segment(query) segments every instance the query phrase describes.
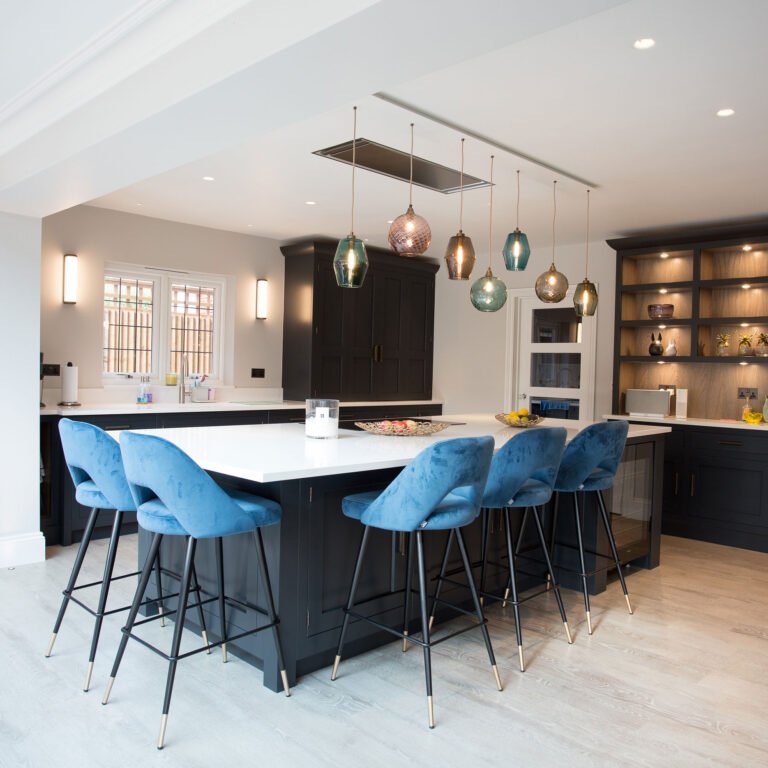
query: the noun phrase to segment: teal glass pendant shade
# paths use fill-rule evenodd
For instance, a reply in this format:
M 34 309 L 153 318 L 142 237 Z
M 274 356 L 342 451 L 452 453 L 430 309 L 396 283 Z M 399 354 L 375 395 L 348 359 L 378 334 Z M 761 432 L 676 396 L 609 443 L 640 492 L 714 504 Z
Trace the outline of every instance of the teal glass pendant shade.
M 470 276 L 476 260 L 475 251 L 471 239 L 460 230 L 456 235 L 450 238 L 446 251 L 445 258 L 449 279 L 454 280 L 468 280 Z
M 355 236 L 353 232 L 339 241 L 333 261 L 333 266 L 338 286 L 344 288 L 357 288 L 361 287 L 368 269 L 368 259 L 364 243 Z
M 470 290 L 470 299 L 473 306 L 478 310 L 484 312 L 494 312 L 499 310 L 505 305 L 507 298 L 507 288 L 504 282 L 493 275 L 491 268 L 489 267 L 484 276 L 475 281 Z
M 535 284 L 535 293 L 540 300 L 546 303 L 557 303 L 561 301 L 565 298 L 569 285 L 566 276 L 557 270 L 553 262 L 549 269 L 538 277 Z
M 598 293 L 595 285 L 585 277 L 583 281 L 576 286 L 574 297 L 574 308 L 578 316 L 591 316 L 595 314 L 598 302 Z
M 502 251 L 502 253 L 507 271 L 522 271 L 526 268 L 530 254 L 530 248 L 527 235 L 516 228 L 513 232 L 509 233 Z

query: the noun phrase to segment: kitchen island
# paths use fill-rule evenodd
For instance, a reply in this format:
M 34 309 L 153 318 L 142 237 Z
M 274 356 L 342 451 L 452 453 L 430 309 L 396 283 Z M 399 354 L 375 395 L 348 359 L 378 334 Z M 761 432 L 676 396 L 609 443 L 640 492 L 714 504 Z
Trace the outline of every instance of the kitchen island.
M 341 499 L 348 494 L 384 488 L 411 459 L 432 442 L 466 436 L 493 435 L 497 449 L 520 432 L 485 415 L 465 414 L 440 417 L 453 425 L 430 437 L 388 437 L 341 429 L 337 440 L 315 440 L 305 437 L 303 424 L 275 424 L 142 430 L 174 442 L 225 486 L 251 491 L 278 501 L 284 510 L 281 523 L 263 530 L 274 594 L 277 601 L 286 666 L 291 684 L 301 675 L 332 663 L 355 554 L 363 527 L 341 515 Z M 646 567 L 658 566 L 663 436 L 668 427 L 632 425 L 617 484 L 621 488 L 608 502 L 617 521 L 640 533 L 622 547 L 621 529 L 617 531 L 622 560 Z M 367 610 L 385 624 L 398 627 L 402 621 L 401 592 L 404 582 L 405 536 L 375 529 L 371 535 L 365 572 L 361 577 L 360 598 L 368 600 Z M 228 592 L 241 601 L 263 604 L 252 539 L 246 535 L 225 539 Z M 233 644 L 233 653 L 264 669 L 264 685 L 276 691 L 282 688 L 270 638 L 255 635 Z M 347 656 L 391 641 L 391 636 L 363 622 L 351 625 Z M 168 591 L 174 591 L 183 558 L 183 543 L 170 536 L 163 543 L 162 556 Z M 213 543 L 203 541 L 198 549 L 197 571 L 204 591 L 215 594 Z M 244 611 L 233 606 L 228 613 L 229 633 L 249 628 L 259 618 L 255 610 Z M 425 555 L 431 576 L 436 575 L 445 538 L 438 534 L 427 538 Z M 491 559 L 502 561 L 503 539 L 491 522 Z M 549 419 L 545 425 L 566 427 L 570 438 L 587 423 Z M 467 540 L 471 552 L 479 552 L 478 524 L 467 527 Z M 504 569 L 489 570 L 490 587 L 502 589 L 506 578 Z M 218 615 L 213 609 L 206 616 L 210 636 L 218 638 Z M 466 600 L 465 588 L 455 586 L 442 594 L 459 602 Z M 150 535 L 140 531 L 139 558 L 143 561 Z M 599 533 L 587 526 L 586 541 L 600 547 Z M 594 576 L 591 589 L 599 592 L 605 585 L 605 574 Z M 566 535 L 569 516 L 561 515 Z M 189 613 L 189 624 L 194 627 L 195 611 Z M 449 614 L 437 614 L 438 622 Z M 561 562 L 568 564 L 565 550 Z

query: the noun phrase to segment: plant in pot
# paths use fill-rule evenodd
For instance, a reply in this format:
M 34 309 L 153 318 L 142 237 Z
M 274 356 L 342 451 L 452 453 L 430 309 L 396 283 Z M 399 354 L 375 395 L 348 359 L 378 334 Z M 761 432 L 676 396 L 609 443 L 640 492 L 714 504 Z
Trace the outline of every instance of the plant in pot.
M 753 336 L 752 334 L 744 334 L 739 337 L 738 353 L 740 356 L 744 356 L 753 354 L 752 344 L 751 344 Z
M 757 343 L 755 347 L 755 354 L 763 357 L 768 356 L 768 333 L 762 332 L 758 334 Z
M 730 334 L 726 333 L 719 333 L 716 337 L 716 347 L 718 356 L 727 356 L 729 346 Z

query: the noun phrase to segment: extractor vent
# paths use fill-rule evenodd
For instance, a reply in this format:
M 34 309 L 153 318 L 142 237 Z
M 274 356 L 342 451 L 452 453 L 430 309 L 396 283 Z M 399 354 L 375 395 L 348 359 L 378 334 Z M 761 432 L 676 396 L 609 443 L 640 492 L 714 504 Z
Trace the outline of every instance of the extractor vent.
M 356 166 L 407 182 L 409 182 L 410 154 L 360 137 L 356 142 Z M 414 156 L 413 161 L 413 184 L 445 194 L 458 192 L 460 188 L 460 171 Z M 314 154 L 337 160 L 352 165 L 352 140 L 326 149 L 315 150 Z M 465 190 L 490 186 L 488 181 L 464 173 L 463 184 Z

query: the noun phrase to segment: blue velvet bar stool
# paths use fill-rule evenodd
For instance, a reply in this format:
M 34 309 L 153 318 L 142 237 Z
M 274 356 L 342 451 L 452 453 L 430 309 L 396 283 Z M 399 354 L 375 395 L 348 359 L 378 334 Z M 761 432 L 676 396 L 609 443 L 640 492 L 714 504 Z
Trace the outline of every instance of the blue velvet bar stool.
M 220 640 L 210 647 L 222 646 L 223 661 L 227 661 L 226 648 L 227 643 L 271 628 L 285 694 L 290 695 L 278 630 L 278 623 L 264 550 L 261 527 L 279 523 L 282 511 L 278 502 L 240 491 L 223 489 L 181 449 L 166 440 L 155 436 L 126 432 L 121 435 L 120 445 L 128 483 L 136 505 L 139 526 L 153 534 L 149 550 L 102 701 L 107 704 L 129 638 L 135 638 L 169 661 L 157 749 L 163 749 L 176 668 L 179 660 L 206 649 L 200 648 L 181 654 L 180 648 L 198 539 L 214 539 L 217 577 L 217 596 L 198 600 L 198 606 L 208 602 L 218 601 Z M 163 536 L 182 536 L 188 539 L 177 610 L 166 615 L 177 614 L 170 653 L 161 651 L 133 633 L 134 628 L 157 617 L 136 621 L 137 616 Z M 222 537 L 251 532 L 255 541 L 259 570 L 267 601 L 265 610 L 225 595 Z M 253 608 L 267 617 L 269 623 L 228 637 L 226 603 Z
M 579 506 L 578 493 L 592 492 L 596 494 L 599 510 L 629 613 L 633 612 L 610 521 L 602 491 L 612 487 L 624 449 L 628 432 L 628 423 L 624 421 L 608 421 L 591 425 L 582 430 L 570 441 L 564 452 L 554 487 L 557 494 L 568 493 L 572 495 L 576 536 L 579 555 L 580 572 L 589 635 L 593 632 L 587 579 L 591 574 L 587 573 L 582 528 L 582 516 Z M 602 557 L 599 553 L 591 553 Z
M 46 654 L 50 657 L 67 608 L 71 600 L 95 617 L 84 689 L 89 690 L 103 620 L 105 616 L 128 609 L 127 605 L 107 611 L 106 607 L 111 581 L 138 575 L 138 571 L 114 577 L 113 573 L 124 512 L 135 511 L 136 507 L 125 477 L 118 443 L 102 429 L 91 424 L 63 418 L 58 424 L 65 459 L 75 487 L 75 500 L 91 509 L 68 582 L 63 592 L 63 597 Z M 100 511 L 115 513 L 102 580 L 76 585 Z M 96 610 L 74 596 L 75 591 L 101 585 Z M 160 582 L 160 567 L 158 562 L 156 573 L 159 605 L 158 610 L 162 614 L 162 592 Z
M 431 639 L 427 611 L 427 593 L 423 538 L 424 531 L 453 530 L 457 539 L 474 608 L 473 613 L 457 608 L 463 614 L 477 617 L 477 623 L 472 625 L 481 629 L 498 690 L 502 687 L 486 623 L 475 587 L 461 529 L 477 517 L 494 446 L 493 437 L 450 439 L 436 443 L 419 453 L 384 490 L 348 495 L 342 501 L 342 511 L 347 517 L 358 520 L 364 525 L 360 546 L 358 551 L 331 678 L 336 679 L 350 619 L 364 620 L 423 649 L 429 726 L 433 728 L 435 724 L 432 692 L 431 647 L 466 630 L 465 628 L 436 640 Z M 400 632 L 354 610 L 356 593 L 365 551 L 371 527 L 396 532 L 415 533 L 421 621 L 421 635 L 408 633 L 408 601 L 410 594 L 410 578 L 405 591 L 406 614 L 404 631 Z
M 509 574 L 508 586 L 502 598 L 485 590 L 488 525 L 483 526 L 482 552 L 480 596 L 501 599 L 505 606 L 508 601 L 513 605 L 520 669 L 525 672 L 520 605 L 524 602 L 545 592 L 541 590 L 521 599 L 517 588 L 517 564 L 518 549 L 514 541 L 511 510 L 524 511 L 520 531 L 520 539 L 528 514 L 533 516 L 549 579 L 548 586 L 552 586 L 569 645 L 572 640 L 563 603 L 553 569 L 538 508 L 549 502 L 565 444 L 567 431 L 562 427 L 524 430 L 507 441 L 494 455 L 481 504 L 484 516 L 495 510 L 501 510 L 503 515 Z M 452 537 L 449 533 L 436 588 L 430 621 L 433 620 L 442 584 L 445 580 Z

